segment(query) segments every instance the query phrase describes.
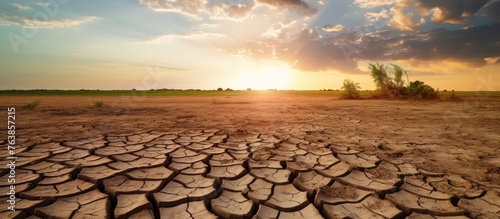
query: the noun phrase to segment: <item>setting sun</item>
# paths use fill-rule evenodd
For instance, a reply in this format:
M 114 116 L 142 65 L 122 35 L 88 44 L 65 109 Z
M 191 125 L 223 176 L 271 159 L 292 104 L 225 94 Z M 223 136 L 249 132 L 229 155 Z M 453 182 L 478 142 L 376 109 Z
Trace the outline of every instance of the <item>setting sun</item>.
M 245 71 L 242 75 L 237 82 L 239 88 L 243 89 L 250 88 L 256 90 L 279 89 L 286 89 L 289 83 L 290 77 L 290 69 L 286 66 L 267 66 L 265 67 L 259 67 Z

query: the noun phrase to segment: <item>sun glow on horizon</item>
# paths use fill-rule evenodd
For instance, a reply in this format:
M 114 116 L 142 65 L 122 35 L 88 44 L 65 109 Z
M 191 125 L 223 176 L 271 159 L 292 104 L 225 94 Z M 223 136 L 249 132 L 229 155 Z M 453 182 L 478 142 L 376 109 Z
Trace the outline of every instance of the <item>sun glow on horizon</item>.
M 290 80 L 290 70 L 288 66 L 273 65 L 275 66 L 258 67 L 254 69 L 250 69 L 244 72 L 236 81 L 237 87 L 243 89 L 250 88 L 254 90 L 258 90 L 277 89 L 279 90 L 288 88 Z

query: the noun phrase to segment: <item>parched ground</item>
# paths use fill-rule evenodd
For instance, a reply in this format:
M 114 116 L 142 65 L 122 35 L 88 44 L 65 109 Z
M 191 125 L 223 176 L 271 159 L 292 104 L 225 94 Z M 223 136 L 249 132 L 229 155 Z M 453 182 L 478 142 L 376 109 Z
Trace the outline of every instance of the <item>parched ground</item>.
M 425 101 L 339 100 L 323 95 L 285 95 L 263 93 L 258 95 L 223 97 L 86 97 L 67 96 L 23 97 L 0 97 L 1 124 L 6 124 L 8 106 L 20 106 L 35 100 L 42 102 L 34 111 L 16 109 L 17 149 L 16 174 L 17 212 L 7 211 L 8 175 L 6 141 L 0 141 L 2 152 L 0 162 L 0 218 L 271 218 L 500 218 L 500 98 L 490 98 L 477 101 L 473 98 L 460 101 Z M 104 108 L 93 108 L 92 101 L 104 101 Z M 1 126 L 1 139 L 6 139 L 7 127 Z

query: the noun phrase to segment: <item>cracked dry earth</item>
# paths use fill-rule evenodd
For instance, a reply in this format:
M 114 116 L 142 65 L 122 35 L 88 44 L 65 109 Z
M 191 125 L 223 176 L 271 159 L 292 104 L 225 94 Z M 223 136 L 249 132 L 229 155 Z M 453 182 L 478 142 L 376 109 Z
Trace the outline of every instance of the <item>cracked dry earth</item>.
M 219 126 L 210 128 L 211 123 L 199 125 L 209 127 L 201 128 L 183 123 L 146 131 L 135 131 L 127 134 L 102 131 L 94 132 L 83 129 L 78 133 L 71 134 L 75 121 L 65 134 L 39 128 L 21 128 L 16 150 L 17 154 L 16 191 L 18 195 L 15 212 L 7 211 L 7 159 L 0 160 L 0 218 L 234 218 L 395 218 L 424 219 L 500 218 L 500 187 L 498 183 L 498 172 L 492 174 L 490 170 L 498 166 L 486 164 L 487 173 L 468 169 L 455 171 L 438 162 L 424 162 L 420 160 L 422 152 L 404 150 L 408 147 L 420 147 L 429 149 L 432 140 L 412 142 L 395 139 L 384 143 L 366 136 L 354 135 L 346 139 L 336 138 L 346 134 L 333 130 L 324 122 L 302 125 L 289 123 L 281 128 L 270 126 L 265 128 L 279 130 L 274 132 L 259 132 L 254 125 L 226 128 Z M 31 117 L 53 115 L 55 108 L 45 108 Z M 363 116 L 343 121 L 355 125 L 366 122 Z M 75 108 L 69 108 L 84 115 L 90 114 Z M 364 145 L 361 141 L 369 141 L 375 145 Z M 96 124 L 83 119 L 82 124 Z M 75 114 L 68 114 L 66 118 L 75 118 Z M 176 120 L 186 119 L 176 114 Z M 468 170 L 471 174 L 459 174 Z M 0 147 L 6 147 L 5 140 Z M 409 139 L 419 139 L 414 136 Z
M 159 133 L 155 132 L 127 135 L 104 136 L 22 147 L 18 162 L 20 169 L 17 174 L 16 185 L 20 194 L 16 204 L 17 212 L 9 212 L 5 201 L 1 218 L 22 218 L 32 214 L 31 218 L 80 218 L 89 217 L 104 218 L 108 217 L 123 218 L 251 218 L 404 218 L 464 218 L 468 215 L 475 218 L 500 218 L 500 198 L 497 193 L 456 175 L 451 175 L 418 168 L 412 164 L 390 159 L 381 159 L 375 155 L 347 147 L 322 143 L 315 143 L 295 138 L 281 139 L 276 136 L 242 131 L 226 134 L 217 129 L 175 133 Z M 7 193 L 6 174 L 0 182 L 2 195 Z M 2 161 L 2 172 L 7 171 L 5 161 Z

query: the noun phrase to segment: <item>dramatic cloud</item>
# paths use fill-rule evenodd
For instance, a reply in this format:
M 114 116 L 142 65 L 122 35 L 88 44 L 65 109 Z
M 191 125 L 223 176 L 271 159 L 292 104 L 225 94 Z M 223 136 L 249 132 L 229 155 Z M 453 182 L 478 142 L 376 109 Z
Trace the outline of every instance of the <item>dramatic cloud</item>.
M 344 29 L 344 26 L 342 25 L 326 25 L 322 27 L 323 30 L 327 32 L 336 32 L 340 31 Z
M 357 67 L 357 63 L 348 57 L 341 46 L 323 42 L 319 38 L 319 33 L 315 30 L 306 27 L 295 40 L 279 45 L 276 50 L 276 55 L 279 59 L 290 63 L 294 68 L 305 71 L 317 71 L 336 70 L 341 72 L 356 73 L 362 73 Z
M 484 14 L 492 14 L 500 4 L 500 0 L 493 1 L 487 4 L 488 0 L 458 0 L 454 1 L 442 0 L 401 0 L 381 1 L 356 0 L 353 4 L 369 10 L 364 16 L 368 22 L 379 22 L 387 19 L 387 26 L 382 26 L 369 30 L 363 30 L 368 25 L 345 29 L 344 25 L 336 24 L 312 27 L 300 21 L 300 16 L 304 15 L 308 16 L 316 14 L 321 2 L 300 0 L 261 0 L 233 1 L 211 0 L 179 1 L 155 0 L 140 0 L 140 2 L 157 11 L 168 11 L 181 13 L 194 17 L 206 16 L 210 18 L 226 18 L 243 19 L 249 16 L 255 8 L 286 9 L 286 13 L 279 13 L 282 19 L 271 21 L 274 17 L 269 17 L 268 27 L 251 38 L 239 38 L 231 32 L 205 32 L 201 30 L 188 34 L 177 34 L 163 35 L 147 40 L 146 43 L 155 43 L 177 39 L 212 40 L 219 46 L 235 54 L 255 59 L 284 61 L 294 68 L 303 71 L 325 71 L 332 70 L 350 74 L 363 73 L 358 67 L 358 63 L 375 60 L 388 61 L 396 61 L 417 66 L 416 63 L 440 61 L 456 63 L 473 68 L 499 62 L 497 57 L 500 57 L 500 24 L 485 26 L 474 26 L 457 30 L 439 29 L 422 31 L 422 27 L 428 22 L 458 24 L 465 23 L 482 8 L 486 9 Z M 436 73 L 420 71 L 424 74 L 431 75 Z M 220 39 L 231 39 L 230 41 Z M 251 22 L 251 19 L 244 22 Z
M 392 13 L 392 18 L 389 22 L 389 26 L 401 30 L 409 31 L 413 31 L 425 24 L 425 19 L 422 17 L 418 18 L 414 12 L 415 4 L 414 0 L 401 0 L 394 6 L 390 9 L 391 15 Z
M 486 64 L 485 58 L 500 56 L 500 24 L 474 27 L 466 29 L 456 30 L 439 29 L 428 32 L 415 34 L 407 36 L 386 40 L 374 43 L 384 44 L 387 48 L 386 52 L 393 51 L 380 58 L 396 60 L 413 59 L 433 61 L 446 60 L 455 60 L 460 61 L 472 67 L 478 67 Z M 397 48 L 391 47 L 399 42 Z
M 500 24 L 493 24 L 495 25 L 481 26 L 457 30 L 437 29 L 432 31 L 409 34 L 403 34 L 392 31 L 387 31 L 354 38 L 350 45 L 352 49 L 349 52 L 354 60 L 412 60 L 436 62 L 445 61 L 459 62 L 468 67 L 480 67 L 492 62 L 496 62 L 495 58 L 500 56 Z
M 51 19 L 47 20 L 39 19 L 35 19 L 22 16 L 8 15 L 4 13 L 0 13 L 0 26 L 18 25 L 27 28 L 54 28 L 73 27 L 82 25 L 87 23 L 91 23 L 99 18 L 93 16 L 89 17 L 85 17 L 78 19 Z
M 475 68 L 490 64 L 499 62 L 500 52 L 500 24 L 474 27 L 457 30 L 438 29 L 426 32 L 418 32 L 411 34 L 399 31 L 384 30 L 363 35 L 362 31 L 354 32 L 344 32 L 327 38 L 321 37 L 319 32 L 310 28 L 305 29 L 291 40 L 283 41 L 269 39 L 250 42 L 239 52 L 245 54 L 249 57 L 260 59 L 276 59 L 287 62 L 296 69 L 306 71 L 321 71 L 334 70 L 349 74 L 363 73 L 358 68 L 358 62 L 363 61 L 381 60 L 390 61 L 400 61 L 404 63 L 436 62 L 460 63 L 465 68 Z M 431 75 L 428 71 L 426 74 Z
M 434 10 L 432 17 L 432 21 L 438 23 L 446 23 L 457 24 L 468 23 L 469 21 L 468 17 L 475 15 L 481 7 L 482 8 L 489 0 L 452 0 L 454 1 L 446 0 L 419 0 L 419 5 L 424 8 L 428 10 Z
M 426 21 L 428 19 L 435 23 L 462 24 L 469 23 L 471 17 L 475 16 L 478 11 L 487 4 L 489 0 L 452 0 L 454 1 L 446 0 L 399 0 L 390 10 L 392 17 L 389 24 L 396 29 L 411 31 L 415 30 L 422 26 Z M 500 6 L 494 5 L 500 3 L 494 2 L 492 4 L 488 14 L 494 18 L 498 13 L 498 9 L 495 13 L 490 13 Z

